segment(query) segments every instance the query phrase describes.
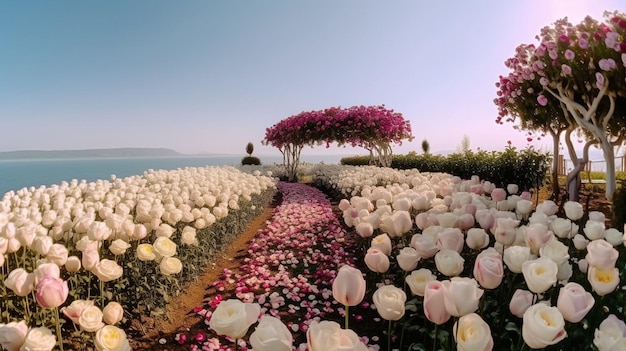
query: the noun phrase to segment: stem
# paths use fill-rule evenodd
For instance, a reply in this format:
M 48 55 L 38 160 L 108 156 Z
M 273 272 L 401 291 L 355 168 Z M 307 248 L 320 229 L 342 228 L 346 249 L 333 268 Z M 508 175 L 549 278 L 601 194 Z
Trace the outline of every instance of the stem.
M 237 351 L 238 346 L 237 341 L 237 339 L 235 339 L 234 342 L 234 351 Z
M 64 350 L 63 345 L 63 340 L 61 330 L 59 314 L 58 307 L 56 307 L 54 308 L 55 312 L 55 319 L 56 329 L 58 340 L 60 351 L 62 351 Z
M 433 351 L 436 351 L 436 347 L 438 338 L 437 339 L 438 329 L 438 324 L 435 324 L 434 334 L 433 347 Z
M 100 279 L 99 278 L 99 283 L 100 297 L 101 303 L 104 308 L 105 303 L 104 288 L 104 282 Z
M 392 322 L 393 321 L 389 320 L 388 331 L 388 346 L 387 350 L 391 351 L 391 336 L 392 326 Z
M 349 305 L 345 305 L 345 329 L 349 329 Z

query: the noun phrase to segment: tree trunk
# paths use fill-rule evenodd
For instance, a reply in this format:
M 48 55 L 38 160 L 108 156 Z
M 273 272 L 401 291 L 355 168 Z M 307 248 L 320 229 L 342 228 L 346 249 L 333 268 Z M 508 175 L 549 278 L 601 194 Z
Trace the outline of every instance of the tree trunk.
M 602 149 L 605 160 L 606 166 L 606 198 L 610 201 L 612 201 L 616 188 L 615 160 L 613 146 L 606 140 L 609 146 L 605 146 L 603 141 Z
M 552 182 L 553 186 L 552 199 L 556 200 L 559 198 L 560 190 L 558 174 L 559 160 L 559 145 L 560 133 L 554 133 L 550 128 L 550 133 L 553 138 L 553 151 L 552 174 Z

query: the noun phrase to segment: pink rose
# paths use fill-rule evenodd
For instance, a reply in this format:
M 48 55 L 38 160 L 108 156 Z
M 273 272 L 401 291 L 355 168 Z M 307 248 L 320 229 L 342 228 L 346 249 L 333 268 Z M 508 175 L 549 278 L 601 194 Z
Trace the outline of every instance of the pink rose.
M 587 246 L 587 254 L 585 258 L 589 264 L 589 265 L 597 268 L 606 270 L 614 268 L 619 255 L 619 252 L 609 243 L 603 239 L 599 239 L 590 242 Z
M 374 271 L 372 272 L 382 273 L 386 272 L 389 268 L 390 263 L 388 256 L 378 249 L 374 248 L 368 249 L 364 259 L 366 264 L 370 270 Z
M 44 278 L 37 283 L 36 299 L 40 306 L 44 308 L 52 308 L 57 307 L 64 303 L 67 298 L 69 292 L 68 283 L 60 278 Z
M 502 258 L 500 254 L 492 247 L 481 252 L 476 258 L 473 273 L 475 278 L 484 289 L 496 289 L 501 283 L 503 278 L 504 272 Z
M 562 314 L 565 320 L 574 323 L 580 322 L 594 305 L 595 301 L 592 295 L 583 288 L 580 284 L 574 282 L 570 282 L 560 289 L 557 303 L 557 307 Z
M 529 307 L 533 305 L 533 301 L 534 295 L 533 293 L 527 290 L 517 289 L 514 293 L 509 304 L 509 309 L 512 314 L 520 318 L 522 318 L 525 312 Z
M 363 299 L 365 294 L 366 284 L 362 272 L 358 269 L 344 264 L 339 270 L 332 284 L 332 289 L 333 297 L 339 302 L 345 306 L 354 306 L 359 304 Z
M 433 280 L 426 284 L 424 291 L 424 296 L 423 305 L 424 313 L 427 319 L 435 324 L 440 325 L 448 321 L 451 316 L 446 310 L 444 300 L 444 288 L 441 282 Z
M 495 201 L 502 201 L 506 199 L 506 191 L 502 188 L 495 188 L 491 193 L 492 200 Z
M 82 313 L 87 307 L 94 306 L 94 300 L 74 300 L 70 305 L 65 307 L 61 308 L 61 312 L 73 322 L 73 323 L 78 324 L 80 317 Z
M 548 102 L 547 98 L 543 95 L 541 93 L 537 98 L 537 102 L 542 106 L 546 106 Z
M 465 243 L 465 238 L 463 234 L 460 229 L 456 228 L 447 228 L 437 235 L 437 246 L 440 251 L 446 249 L 453 250 L 459 253 L 462 251 Z

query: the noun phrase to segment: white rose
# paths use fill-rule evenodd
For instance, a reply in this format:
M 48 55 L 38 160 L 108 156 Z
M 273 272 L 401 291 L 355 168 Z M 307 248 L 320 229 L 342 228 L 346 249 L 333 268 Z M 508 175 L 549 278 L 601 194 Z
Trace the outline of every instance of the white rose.
M 132 246 L 125 241 L 121 239 L 117 239 L 113 241 L 109 247 L 109 250 L 115 255 L 121 255 L 125 254 L 126 250 Z
M 182 244 L 189 245 L 198 245 L 197 234 L 196 229 L 190 226 L 186 226 L 183 230 L 181 234 L 181 240 Z
M 553 239 L 540 248 L 539 253 L 541 257 L 547 257 L 554 261 L 558 265 L 559 265 L 567 261 L 570 257 L 568 253 L 569 247 L 564 244 L 558 240 Z
M 292 351 L 293 338 L 290 330 L 276 317 L 263 315 L 254 331 L 250 336 L 249 341 L 255 351 Z
M 104 326 L 103 319 L 103 313 L 97 306 L 91 305 L 84 308 L 81 313 L 78 319 L 78 323 L 83 330 L 90 332 L 94 332 L 98 330 Z
M 515 273 L 521 273 L 523 263 L 529 260 L 531 256 L 530 248 L 525 246 L 512 246 L 504 249 L 503 260 L 509 270 Z
M 472 228 L 467 231 L 467 236 L 465 240 L 468 247 L 474 250 L 480 250 L 486 247 L 489 243 L 489 236 L 484 229 L 480 228 Z
M 566 216 L 571 220 L 575 221 L 583 217 L 584 211 L 582 206 L 580 203 L 572 201 L 567 201 L 564 205 L 563 209 L 564 208 Z
M 62 244 L 53 244 L 48 251 L 46 257 L 49 262 L 55 263 L 58 267 L 63 266 L 66 262 L 68 258 L 69 253 L 67 248 Z
M 624 243 L 624 234 L 623 234 L 616 229 L 614 228 L 610 228 L 605 231 L 604 235 L 604 239 L 608 242 L 614 246 L 617 246 L 623 243 Z
M 167 275 L 177 274 L 181 272 L 183 267 L 182 268 L 182 263 L 178 258 L 172 257 L 164 257 L 161 261 L 159 265 L 160 271 L 162 274 Z
M 401 269 L 408 272 L 414 270 L 417 266 L 420 259 L 419 255 L 415 249 L 411 247 L 403 247 L 400 251 L 396 258 L 397 262 Z
M 56 337 L 48 328 L 44 327 L 36 327 L 30 329 L 27 334 L 24 343 L 20 346 L 20 351 L 44 351 L 53 350 L 57 342 Z
M 94 340 L 95 346 L 98 351 L 131 351 L 130 345 L 125 332 L 121 329 L 117 327 L 110 325 L 106 325 L 97 331 Z
M 563 218 L 556 218 L 551 222 L 550 226 L 554 234 L 558 237 L 562 239 L 568 238 L 570 235 L 572 228 L 572 223 L 569 219 Z
M 89 226 L 87 231 L 87 235 L 90 240 L 97 241 L 102 241 L 108 239 L 112 232 L 110 228 L 106 224 L 105 222 L 97 221 L 93 221 Z
M 613 268 L 604 270 L 591 266 L 589 266 L 587 273 L 588 280 L 590 283 L 592 288 L 598 295 L 603 296 L 608 294 L 614 291 L 619 284 L 620 280 L 619 275 L 619 268 Z
M 0 324 L 0 346 L 4 348 L 9 351 L 17 351 L 24 342 L 26 338 L 28 331 L 28 327 L 23 320 L 19 322 L 11 322 L 7 324 Z
M 583 231 L 589 240 L 598 240 L 603 238 L 604 236 L 605 228 L 605 224 L 603 223 L 592 221 L 587 221 L 584 228 L 583 227 Z
M 368 351 L 367 347 L 363 343 L 355 332 L 350 329 L 342 329 L 338 323 L 333 321 L 320 321 L 322 322 L 313 321 L 306 332 L 308 351 L 326 351 L 331 350 L 354 351 Z
M 260 307 L 258 304 L 246 303 L 233 299 L 221 301 L 213 313 L 208 326 L 215 331 L 219 335 L 225 335 L 235 339 L 242 338 L 247 332 L 250 326 L 257 321 L 260 313 Z
M 585 250 L 589 242 L 584 236 L 580 234 L 576 234 L 573 238 L 572 240 L 574 245 L 577 250 Z

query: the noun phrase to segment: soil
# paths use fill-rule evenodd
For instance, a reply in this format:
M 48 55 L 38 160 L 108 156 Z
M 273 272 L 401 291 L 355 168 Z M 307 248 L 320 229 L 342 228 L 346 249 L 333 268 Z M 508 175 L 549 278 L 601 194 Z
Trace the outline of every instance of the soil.
M 236 271 L 246 257 L 248 244 L 258 231 L 264 228 L 268 219 L 272 216 L 273 208 L 268 208 L 259 216 L 252 221 L 248 227 L 228 248 L 221 257 L 217 258 L 198 278 L 195 282 L 187 286 L 183 293 L 172 300 L 167 307 L 167 318 L 154 319 L 150 318 L 143 318 L 139 320 L 132 320 L 132 328 L 128 332 L 132 350 L 189 350 L 191 345 L 177 345 L 175 341 L 176 334 L 182 332 L 191 337 L 199 332 L 207 332 L 208 327 L 204 322 L 203 317 L 194 312 L 194 307 L 206 305 L 209 298 L 216 296 L 211 284 L 218 279 L 224 268 Z M 606 214 L 608 226 L 611 216 L 611 203 L 605 198 L 603 189 L 595 188 L 584 188 L 581 192 L 580 201 L 586 211 L 600 211 Z M 552 198 L 552 189 L 547 185 L 536 194 L 534 200 L 539 196 L 538 202 Z M 381 323 L 364 323 L 360 326 L 370 325 L 371 333 L 380 333 Z M 367 331 L 356 330 L 359 335 L 368 335 Z M 365 321 L 378 315 L 369 316 L 363 315 Z M 338 215 L 337 203 L 332 203 Z M 554 202 L 558 204 L 563 203 L 563 199 Z M 289 316 L 296 319 L 298 316 Z M 563 188 L 560 194 L 564 194 Z

